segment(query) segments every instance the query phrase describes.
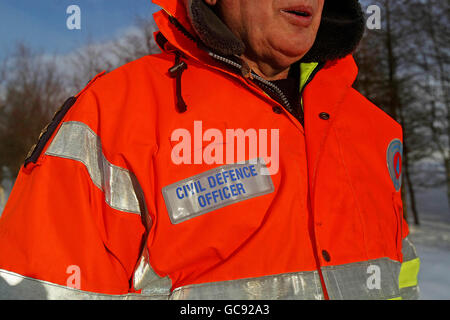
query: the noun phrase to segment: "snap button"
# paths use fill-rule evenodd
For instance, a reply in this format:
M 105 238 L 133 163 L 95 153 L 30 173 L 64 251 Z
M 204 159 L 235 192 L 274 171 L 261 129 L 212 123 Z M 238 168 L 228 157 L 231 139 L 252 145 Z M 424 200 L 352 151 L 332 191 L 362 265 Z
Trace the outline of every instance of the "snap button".
M 324 259 L 326 262 L 330 262 L 331 260 L 330 254 L 325 250 L 323 250 L 322 253 L 322 255 Z
M 323 112 L 319 114 L 319 117 L 323 120 L 328 120 L 330 119 L 330 115 L 327 113 Z
M 281 114 L 282 112 L 282 111 L 281 107 L 277 106 L 276 106 L 274 107 L 273 108 L 273 112 L 277 114 Z

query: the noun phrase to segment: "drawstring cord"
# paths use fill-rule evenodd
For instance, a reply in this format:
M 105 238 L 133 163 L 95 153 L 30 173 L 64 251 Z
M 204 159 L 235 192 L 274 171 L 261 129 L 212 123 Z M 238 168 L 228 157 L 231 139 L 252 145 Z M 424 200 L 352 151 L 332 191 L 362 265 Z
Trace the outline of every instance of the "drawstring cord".
M 187 64 L 183 61 L 181 60 L 181 56 L 180 52 L 176 51 L 175 54 L 175 65 L 168 70 L 171 78 L 175 78 L 176 80 L 176 104 L 177 110 L 179 113 L 183 113 L 187 111 L 187 106 L 183 98 L 182 93 L 181 81 L 183 72 L 187 69 Z

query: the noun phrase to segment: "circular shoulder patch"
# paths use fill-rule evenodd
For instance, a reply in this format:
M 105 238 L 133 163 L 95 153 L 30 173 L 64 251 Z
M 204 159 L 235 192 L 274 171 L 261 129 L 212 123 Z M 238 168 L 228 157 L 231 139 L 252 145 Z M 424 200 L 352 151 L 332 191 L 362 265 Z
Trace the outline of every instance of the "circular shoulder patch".
M 390 176 L 393 182 L 396 191 L 400 191 L 402 183 L 402 164 L 403 146 L 401 140 L 395 138 L 389 145 L 387 151 L 387 164 Z

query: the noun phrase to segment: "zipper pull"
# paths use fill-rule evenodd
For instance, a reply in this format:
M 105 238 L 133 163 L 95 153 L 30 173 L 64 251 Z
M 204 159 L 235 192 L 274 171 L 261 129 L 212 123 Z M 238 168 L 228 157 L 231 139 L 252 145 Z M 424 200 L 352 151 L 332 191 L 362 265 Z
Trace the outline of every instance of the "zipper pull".
M 176 80 L 176 106 L 177 110 L 179 113 L 183 113 L 187 111 L 187 106 L 183 98 L 182 93 L 181 81 L 183 72 L 187 69 L 187 64 L 181 59 L 181 55 L 180 52 L 176 51 L 175 54 L 175 63 L 173 67 L 172 67 L 168 70 L 170 78 L 175 78 Z
M 248 79 L 253 80 L 252 70 L 250 66 L 240 57 L 239 57 L 241 61 L 241 73 L 244 78 Z

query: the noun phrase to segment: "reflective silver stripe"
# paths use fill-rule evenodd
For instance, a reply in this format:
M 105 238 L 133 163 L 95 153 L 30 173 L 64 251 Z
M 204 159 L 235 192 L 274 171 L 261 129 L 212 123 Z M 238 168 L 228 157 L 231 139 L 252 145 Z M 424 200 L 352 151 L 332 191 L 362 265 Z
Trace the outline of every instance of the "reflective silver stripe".
M 278 300 L 324 300 L 319 274 L 316 270 L 311 272 L 303 272 L 266 276 L 257 278 L 243 279 L 192 285 L 176 288 L 169 299 L 173 300 Z
M 418 258 L 417 252 L 415 247 L 409 239 L 407 236 L 404 240 L 403 238 L 402 247 L 403 263 L 408 262 L 414 260 Z M 400 288 L 400 292 L 403 300 L 418 300 L 420 296 L 420 290 L 418 284 L 413 286 Z M 406 275 L 402 275 L 403 278 Z
M 159 277 L 154 271 L 150 264 L 149 259 L 147 246 L 145 246 L 141 255 L 138 265 L 135 270 L 133 278 L 133 283 L 135 290 L 141 290 L 141 293 L 145 295 L 150 295 L 165 296 L 168 298 L 170 294 L 172 285 L 171 279 L 167 276 L 163 278 Z
M 143 207 L 143 215 L 141 215 L 142 221 L 146 231 L 142 240 L 141 253 L 140 257 L 134 271 L 133 278 L 133 286 L 135 290 L 141 290 L 141 293 L 147 295 L 159 295 L 169 297 L 172 286 L 171 280 L 169 276 L 163 278 L 159 277 L 153 269 L 150 262 L 150 257 L 148 247 L 148 239 L 153 223 L 146 206 L 144 202 L 141 207 Z
M 417 252 L 415 247 L 409 239 L 407 236 L 404 240 L 403 238 L 402 247 L 403 261 L 405 262 L 416 259 L 418 257 Z
M 113 295 L 89 292 L 83 291 L 60 285 L 27 277 L 11 272 L 4 270 L 0 270 L 0 300 L 168 300 L 168 295 L 148 294 L 135 294 Z
M 403 300 L 418 300 L 420 296 L 420 290 L 418 286 L 414 286 L 412 287 L 401 288 L 400 290 L 401 296 Z
M 231 164 L 215 168 L 202 173 L 177 182 L 163 188 L 162 191 L 171 222 L 175 224 L 188 220 L 229 205 L 256 197 L 268 194 L 274 192 L 274 186 L 263 159 L 254 159 L 244 163 Z
M 54 139 L 46 152 L 47 155 L 70 159 L 81 162 L 85 165 L 94 184 L 104 192 L 106 203 L 113 208 L 122 211 L 139 214 L 141 212 L 138 199 L 135 192 L 136 180 L 134 176 L 127 170 L 111 164 L 104 156 L 102 150 L 101 142 L 99 138 L 86 124 L 79 122 L 67 122 L 63 123 Z
M 379 259 L 336 266 L 323 267 L 322 272 L 329 297 L 333 300 L 371 300 L 396 298 L 400 297 L 399 284 L 399 276 L 401 265 L 399 262 L 386 258 Z

